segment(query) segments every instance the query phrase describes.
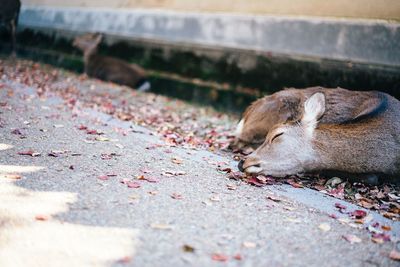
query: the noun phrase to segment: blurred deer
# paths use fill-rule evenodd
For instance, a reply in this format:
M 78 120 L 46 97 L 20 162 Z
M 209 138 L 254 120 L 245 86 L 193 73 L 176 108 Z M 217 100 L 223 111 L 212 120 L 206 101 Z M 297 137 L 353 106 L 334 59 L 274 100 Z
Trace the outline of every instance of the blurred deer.
M 130 87 L 135 88 L 140 91 L 145 91 L 150 90 L 150 84 L 147 79 L 145 71 L 139 66 L 135 64 L 130 64 L 122 60 L 115 58 L 99 55 L 97 53 L 98 45 L 101 43 L 102 35 L 98 33 L 89 33 L 75 38 L 72 45 L 83 51 L 84 57 L 85 72 L 88 76 L 100 79 L 101 80 L 113 82 L 117 84 L 126 85 Z
M 302 114 L 302 108 L 306 99 L 317 92 L 323 92 L 326 98 L 326 111 L 320 121 L 320 123 L 341 123 L 353 118 L 370 103 L 371 98 L 376 98 L 376 94 L 371 92 L 354 91 L 338 88 L 311 87 L 304 89 L 296 89 L 292 88 L 283 90 L 255 101 L 244 112 L 242 118 L 237 127 L 234 140 L 230 147 L 237 149 L 241 149 L 250 152 L 252 151 L 263 143 L 267 134 L 274 125 L 288 121 L 299 119 Z
M 336 171 L 354 174 L 383 174 L 390 177 L 396 177 L 398 182 L 400 171 L 400 102 L 389 95 L 381 92 L 369 92 L 373 97 L 369 98 L 354 116 L 354 117 L 340 123 L 330 123 L 326 124 L 319 122 L 327 112 L 327 97 L 324 93 L 318 92 L 309 97 L 302 108 L 301 119 L 278 124 L 270 129 L 263 144 L 247 158 L 239 163 L 239 168 L 243 171 L 254 174 L 259 173 L 281 177 L 288 175 L 303 173 L 311 173 L 323 171 Z
M 19 0 L 0 0 L 0 24 L 4 24 L 10 31 L 12 36 L 12 57 L 16 57 L 16 28 L 18 23 L 18 19 L 20 11 L 21 4 Z

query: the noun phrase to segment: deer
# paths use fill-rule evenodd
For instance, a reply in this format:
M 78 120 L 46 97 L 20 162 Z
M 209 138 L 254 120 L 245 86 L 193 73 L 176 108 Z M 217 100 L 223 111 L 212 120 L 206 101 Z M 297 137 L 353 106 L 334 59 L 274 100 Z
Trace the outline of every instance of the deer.
M 0 24 L 4 25 L 9 29 L 11 33 L 12 51 L 11 55 L 14 59 L 16 56 L 16 29 L 18 24 L 18 20 L 20 11 L 21 3 L 19 0 L 0 0 Z
M 339 123 L 321 123 L 322 118 L 327 114 L 327 96 L 322 92 L 316 92 L 306 99 L 302 108 L 302 114 L 300 118 L 275 125 L 271 128 L 266 136 L 264 143 L 245 159 L 239 162 L 239 169 L 250 174 L 261 174 L 282 177 L 299 174 L 316 173 L 323 171 L 345 173 L 357 175 L 369 175 L 386 176 L 398 184 L 400 176 L 400 101 L 384 92 L 368 92 L 375 96 L 366 101 L 364 105 L 353 117 Z
M 137 89 L 139 91 L 146 91 L 150 90 L 151 86 L 146 76 L 145 70 L 136 64 L 132 64 L 116 58 L 100 55 L 97 53 L 99 45 L 103 39 L 103 35 L 99 33 L 88 33 L 77 37 L 73 40 L 73 46 L 79 49 L 83 52 L 84 64 L 84 71 L 89 77 L 93 77 L 104 81 L 113 82 L 117 84 L 124 85 Z
M 362 115 L 361 110 L 368 113 L 368 106 L 374 98 L 377 103 L 376 93 L 365 91 L 353 91 L 341 88 L 326 88 L 317 86 L 303 89 L 289 88 L 283 90 L 256 100 L 245 110 L 237 126 L 235 133 L 235 137 L 230 148 L 248 151 L 244 154 L 249 154 L 264 142 L 265 138 L 274 125 L 288 121 L 298 119 L 302 113 L 302 108 L 306 99 L 316 92 L 322 92 L 326 97 L 326 111 L 323 117 L 321 118 L 320 123 L 341 123 L 353 118 L 357 115 Z

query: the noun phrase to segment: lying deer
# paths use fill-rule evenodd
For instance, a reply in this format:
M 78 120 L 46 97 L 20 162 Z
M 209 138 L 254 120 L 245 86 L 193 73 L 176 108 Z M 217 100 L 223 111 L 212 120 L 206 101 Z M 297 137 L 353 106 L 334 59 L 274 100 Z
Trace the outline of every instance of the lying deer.
M 16 55 L 16 29 L 18 22 L 18 20 L 20 9 L 21 4 L 19 0 L 0 0 L 0 24 L 4 24 L 11 31 L 12 39 L 12 56 L 15 57 Z
M 368 92 L 374 96 L 369 99 L 354 117 L 340 123 L 320 123 L 321 119 L 327 114 L 327 97 L 324 93 L 318 92 L 309 97 L 305 102 L 300 119 L 278 124 L 270 129 L 263 144 L 247 158 L 239 163 L 239 168 L 243 171 L 254 174 L 259 173 L 281 177 L 288 175 L 303 173 L 313 173 L 323 171 L 336 171 L 357 174 L 383 174 L 387 176 L 396 176 L 398 182 L 400 171 L 400 102 L 387 94 L 380 92 Z
M 243 150 L 252 151 L 263 143 L 267 134 L 274 125 L 292 120 L 299 119 L 302 113 L 302 108 L 306 99 L 317 92 L 323 92 L 326 97 L 325 115 L 321 118 L 320 123 L 341 123 L 358 116 L 362 115 L 362 110 L 368 113 L 368 106 L 373 98 L 378 101 L 375 93 L 370 92 L 352 91 L 340 88 L 335 88 L 311 87 L 304 89 L 296 89 L 292 88 L 283 90 L 255 101 L 244 112 L 242 118 L 237 127 L 232 147 Z
M 122 60 L 97 54 L 97 49 L 102 39 L 102 35 L 97 33 L 89 33 L 75 38 L 72 45 L 83 51 L 84 57 L 85 72 L 88 76 L 97 78 L 101 80 L 108 81 L 138 89 L 140 91 L 145 91 L 150 90 L 150 84 L 146 77 L 145 71 L 139 66 L 134 64 L 130 64 Z

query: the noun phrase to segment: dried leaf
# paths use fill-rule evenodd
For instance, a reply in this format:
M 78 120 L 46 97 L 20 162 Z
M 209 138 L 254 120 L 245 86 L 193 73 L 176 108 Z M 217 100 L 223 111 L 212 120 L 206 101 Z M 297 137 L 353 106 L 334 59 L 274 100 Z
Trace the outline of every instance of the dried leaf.
M 236 190 L 237 188 L 237 186 L 232 184 L 228 184 L 226 185 L 229 191 L 230 190 Z
M 233 256 L 234 259 L 239 261 L 243 259 L 243 258 L 240 253 L 238 253 Z
M 222 262 L 224 262 L 228 261 L 229 258 L 226 255 L 218 253 L 214 253 L 211 258 L 213 259 L 211 260 Z
M 34 157 L 37 157 L 41 155 L 41 153 L 35 152 L 32 150 L 28 150 L 26 151 L 18 152 L 19 155 L 26 155 Z
M 178 199 L 177 200 L 183 199 L 182 195 L 177 193 L 174 193 L 170 196 L 174 199 Z
M 331 230 L 331 226 L 327 223 L 322 223 L 317 227 L 324 232 L 327 232 Z
M 390 252 L 389 257 L 389 258 L 396 261 L 400 261 L 400 252 L 394 249 Z
M 170 160 L 174 163 L 177 164 L 182 164 L 183 163 L 183 159 L 182 159 L 178 157 L 174 157 Z
M 35 218 L 36 220 L 41 221 L 46 221 L 50 219 L 50 216 L 41 214 L 40 215 L 36 215 Z
M 4 178 L 11 179 L 15 179 L 15 180 L 23 178 L 22 177 L 22 176 L 18 174 L 6 174 L 5 173 Z
M 130 181 L 126 182 L 127 187 L 130 188 L 139 188 L 141 187 L 140 183 L 133 181 Z
M 348 235 L 343 235 L 342 237 L 347 241 L 352 244 L 356 243 L 360 243 L 362 240 L 358 237 L 354 235 L 350 234 Z

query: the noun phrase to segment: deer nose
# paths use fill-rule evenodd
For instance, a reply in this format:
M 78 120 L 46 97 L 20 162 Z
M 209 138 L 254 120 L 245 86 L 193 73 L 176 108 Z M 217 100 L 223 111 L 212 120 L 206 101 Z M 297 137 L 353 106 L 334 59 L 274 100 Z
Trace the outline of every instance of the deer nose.
M 244 162 L 244 160 L 243 159 L 239 161 L 238 165 L 238 169 L 242 172 L 244 172 L 243 166 Z

